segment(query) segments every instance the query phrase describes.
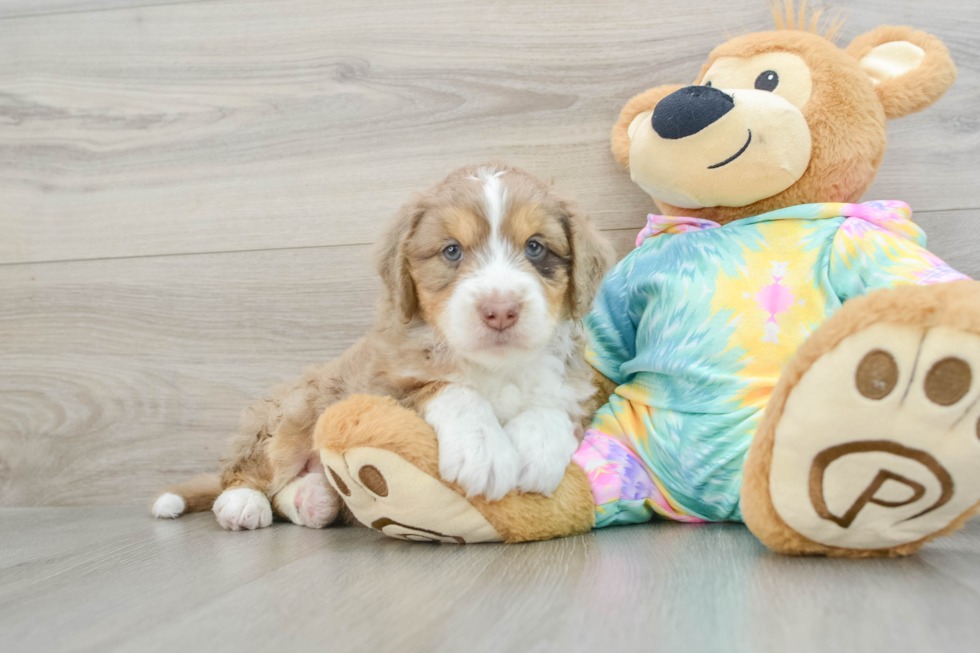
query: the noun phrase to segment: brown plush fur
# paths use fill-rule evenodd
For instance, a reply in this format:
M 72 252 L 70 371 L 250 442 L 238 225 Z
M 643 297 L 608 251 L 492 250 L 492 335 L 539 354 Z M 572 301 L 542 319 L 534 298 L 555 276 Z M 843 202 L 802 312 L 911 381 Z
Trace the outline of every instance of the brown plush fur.
M 377 251 L 378 272 L 384 282 L 372 330 L 335 361 L 307 369 L 301 378 L 276 387 L 272 397 L 260 400 L 243 414 L 239 434 L 231 442 L 231 455 L 223 461 L 220 484 L 192 481 L 168 489 L 184 498 L 187 512 L 209 510 L 222 489 L 245 487 L 261 491 L 270 499 L 305 470 L 313 457 L 312 434 L 317 418 L 325 409 L 354 394 L 388 395 L 408 409 L 419 410 L 445 386 L 445 379 L 460 371 L 460 361 L 434 322 L 441 304 L 452 291 L 453 277 L 438 254 L 448 235 L 458 240 L 477 239 L 487 234 L 476 211 L 482 200 L 480 185 L 470 180 L 480 167 L 505 171 L 510 210 L 522 214 L 511 220 L 514 237 L 524 239 L 535 234 L 562 260 L 551 279 L 542 279 L 552 314 L 560 320 L 578 319 L 586 312 L 604 274 L 613 261 L 613 249 L 569 199 L 560 196 L 552 187 L 516 168 L 491 164 L 461 168 L 402 207 L 390 222 Z M 581 375 L 586 384 L 592 373 L 582 356 L 568 375 Z M 590 401 L 580 410 L 586 419 L 596 406 Z
M 788 397 L 805 373 L 816 361 L 846 338 L 875 324 L 884 322 L 926 329 L 943 326 L 980 336 L 980 284 L 971 280 L 928 286 L 904 286 L 876 291 L 866 296 L 849 301 L 810 336 L 784 370 L 769 402 L 751 446 L 743 472 L 741 507 L 746 524 L 761 541 L 775 551 L 791 554 L 816 554 L 840 557 L 892 557 L 913 553 L 928 541 L 956 530 L 980 509 L 980 503 L 964 513 L 944 529 L 918 541 L 889 549 L 873 550 L 857 550 L 825 546 L 800 535 L 786 525 L 772 505 L 769 490 L 770 466 L 776 427 L 781 419 Z
M 434 430 L 413 411 L 404 408 L 390 398 L 357 395 L 336 404 L 323 413 L 315 429 L 314 444 L 317 449 L 326 449 L 341 455 L 354 448 L 369 447 L 384 449 L 395 453 L 427 474 L 439 480 L 438 459 L 438 444 Z M 594 509 L 591 488 L 584 471 L 574 463 L 570 463 L 562 482 L 550 498 L 539 495 L 522 495 L 512 491 L 499 501 L 491 502 L 482 497 L 475 497 L 468 500 L 508 543 L 550 539 L 588 532 L 594 526 Z M 462 496 L 467 494 L 457 483 L 441 482 Z
M 662 213 L 710 219 L 722 224 L 786 207 L 811 202 L 856 202 L 872 183 L 883 158 L 886 145 L 886 118 L 896 118 L 922 109 L 936 101 L 955 80 L 955 67 L 945 46 L 933 36 L 905 27 L 881 27 L 856 39 L 845 51 L 824 37 L 808 31 L 795 31 L 791 14 L 787 19 L 790 29 L 756 33 L 736 37 L 716 48 L 693 83 L 697 86 L 713 62 L 722 57 L 748 57 L 767 52 L 790 52 L 798 55 L 809 65 L 814 90 L 802 111 L 811 132 L 812 150 L 808 168 L 797 182 L 780 193 L 745 206 L 690 209 L 675 207 L 654 198 Z M 859 59 L 877 45 L 892 40 L 907 40 L 924 49 L 927 55 L 918 69 L 875 85 L 859 64 Z M 658 102 L 681 86 L 660 86 L 635 96 L 623 108 L 612 134 L 612 151 L 617 161 L 628 169 L 630 142 L 627 130 L 634 117 L 643 112 L 653 110 Z M 800 25 L 806 23 L 801 10 Z

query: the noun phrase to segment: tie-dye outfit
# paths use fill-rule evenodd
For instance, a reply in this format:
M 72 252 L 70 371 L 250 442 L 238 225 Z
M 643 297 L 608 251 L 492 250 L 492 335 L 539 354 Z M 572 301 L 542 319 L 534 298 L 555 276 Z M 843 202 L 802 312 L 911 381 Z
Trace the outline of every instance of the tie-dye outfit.
M 966 278 L 925 249 L 926 235 L 912 222 L 909 206 L 900 202 L 870 202 L 862 204 L 810 204 L 787 208 L 720 226 L 710 220 L 652 215 L 637 239 L 637 247 L 607 275 L 586 323 L 590 338 L 588 362 L 619 386 L 606 405 L 597 412 L 574 459 L 588 474 L 596 501 L 596 526 L 647 521 L 655 516 L 682 521 L 741 521 L 739 501 L 743 462 L 759 420 L 783 367 L 809 335 L 847 300 L 875 289 L 906 283 L 938 283 Z

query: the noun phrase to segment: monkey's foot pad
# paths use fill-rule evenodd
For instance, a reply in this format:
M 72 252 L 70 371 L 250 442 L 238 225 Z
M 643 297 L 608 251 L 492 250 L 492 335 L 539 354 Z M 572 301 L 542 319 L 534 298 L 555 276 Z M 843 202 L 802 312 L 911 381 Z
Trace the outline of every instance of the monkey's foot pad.
M 961 525 L 980 498 L 980 337 L 945 327 L 926 329 L 878 323 L 848 337 L 814 363 L 790 393 L 774 435 L 769 481 L 772 505 L 786 525 L 810 540 L 831 547 L 872 551 L 893 550 Z
M 504 540 L 478 510 L 464 498 L 394 452 L 374 447 L 358 447 L 341 454 L 321 449 L 321 457 L 332 485 L 340 494 L 358 521 L 391 537 L 406 540 L 457 543 L 496 542 Z

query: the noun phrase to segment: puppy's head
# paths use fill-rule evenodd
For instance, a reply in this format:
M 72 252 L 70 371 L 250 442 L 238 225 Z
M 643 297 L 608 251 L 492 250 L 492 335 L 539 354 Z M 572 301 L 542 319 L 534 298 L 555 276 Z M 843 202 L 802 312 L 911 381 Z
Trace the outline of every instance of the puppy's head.
M 421 320 L 436 329 L 455 352 L 467 359 L 494 368 L 546 346 L 560 322 L 580 318 L 588 311 L 599 282 L 613 260 L 612 249 L 585 218 L 579 215 L 572 203 L 558 196 L 551 187 L 519 169 L 497 166 L 473 166 L 457 170 L 433 188 L 415 198 L 396 215 L 380 245 L 379 270 L 387 289 L 390 304 L 406 322 Z

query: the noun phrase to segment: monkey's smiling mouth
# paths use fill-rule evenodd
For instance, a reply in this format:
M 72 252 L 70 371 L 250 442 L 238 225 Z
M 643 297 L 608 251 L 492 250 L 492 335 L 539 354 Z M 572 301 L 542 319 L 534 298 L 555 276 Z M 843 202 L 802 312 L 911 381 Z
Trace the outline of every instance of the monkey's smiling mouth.
M 748 137 L 745 143 L 734 155 L 723 161 L 709 166 L 708 169 L 714 169 L 719 168 L 733 161 L 743 154 L 749 146 L 752 139 L 752 133 L 750 129 L 748 131 Z

